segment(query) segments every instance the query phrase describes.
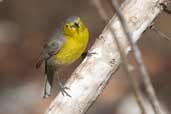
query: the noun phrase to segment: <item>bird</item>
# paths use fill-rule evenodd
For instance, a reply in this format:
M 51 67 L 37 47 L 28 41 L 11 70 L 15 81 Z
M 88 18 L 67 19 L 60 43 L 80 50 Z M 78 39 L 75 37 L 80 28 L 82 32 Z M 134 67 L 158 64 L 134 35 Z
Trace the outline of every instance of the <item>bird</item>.
M 37 70 L 42 64 L 44 61 L 45 86 L 44 84 L 43 94 L 43 98 L 47 98 L 51 95 L 51 91 L 53 84 L 53 79 L 55 74 L 56 76 L 59 67 L 62 65 L 74 63 L 73 62 L 80 58 L 83 53 L 84 53 L 88 43 L 89 39 L 89 33 L 88 29 L 81 19 L 77 16 L 70 16 L 65 20 L 60 29 L 56 31 L 48 41 L 44 45 L 37 62 L 36 65 Z M 67 93 L 66 89 L 70 89 L 69 88 L 64 86 L 61 82 L 58 75 L 57 75 L 59 91 L 64 95 L 71 96 L 71 95 Z

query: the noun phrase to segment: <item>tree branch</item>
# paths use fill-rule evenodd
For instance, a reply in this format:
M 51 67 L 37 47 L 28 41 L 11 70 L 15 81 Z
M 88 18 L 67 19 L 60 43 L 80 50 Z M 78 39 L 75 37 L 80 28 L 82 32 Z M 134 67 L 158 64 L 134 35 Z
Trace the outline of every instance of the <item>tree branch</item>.
M 125 54 L 123 49 L 122 51 L 122 46 L 121 48 L 120 43 L 118 39 L 115 34 L 115 32 L 110 25 L 109 28 L 112 34 L 117 47 L 120 54 L 121 62 L 122 60 L 124 71 L 125 69 L 126 74 L 128 77 L 130 84 L 131 84 L 131 88 L 133 92 L 134 97 L 138 106 L 139 106 L 141 113 L 142 114 L 147 114 L 145 108 L 143 104 L 143 99 L 140 87 L 139 86 L 138 82 L 134 77 L 132 74 L 132 70 L 129 68 L 130 66 L 126 59 L 126 54 Z M 105 10 L 104 10 L 100 1 L 101 0 L 92 0 L 94 5 L 99 13 L 103 21 L 106 22 L 108 19 L 109 18 L 105 12 Z M 115 6 L 115 3 L 114 4 Z
M 46 113 L 47 114 L 81 114 L 85 113 L 92 104 L 97 98 L 100 94 L 113 74 L 117 70 L 119 66 L 121 61 L 119 52 L 117 51 L 117 47 L 114 42 L 113 36 L 110 31 L 109 26 L 111 26 L 115 30 L 116 38 L 118 38 L 123 51 L 124 50 L 127 54 L 130 50 L 130 46 L 128 42 L 118 19 L 115 15 L 106 26 L 102 33 L 96 41 L 90 50 L 90 53 L 97 53 L 87 57 L 84 60 L 75 71 L 65 85 L 71 89 L 67 92 L 73 97 L 62 96 L 60 92 L 51 104 Z M 141 35 L 147 28 L 157 16 L 160 12 L 160 8 L 157 6 L 158 0 L 127 0 L 122 4 L 121 11 L 125 18 L 132 39 L 135 43 L 139 39 Z

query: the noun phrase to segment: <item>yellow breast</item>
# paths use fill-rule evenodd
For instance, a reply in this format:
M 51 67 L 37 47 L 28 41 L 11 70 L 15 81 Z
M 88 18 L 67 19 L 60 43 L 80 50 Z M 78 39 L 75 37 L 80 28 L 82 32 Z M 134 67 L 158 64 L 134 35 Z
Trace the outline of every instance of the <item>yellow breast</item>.
M 64 44 L 59 51 L 54 57 L 54 62 L 57 64 L 69 64 L 73 62 L 79 58 L 82 54 L 87 46 L 88 40 L 88 32 L 86 28 L 85 30 L 74 36 L 65 36 L 66 38 L 66 40 Z

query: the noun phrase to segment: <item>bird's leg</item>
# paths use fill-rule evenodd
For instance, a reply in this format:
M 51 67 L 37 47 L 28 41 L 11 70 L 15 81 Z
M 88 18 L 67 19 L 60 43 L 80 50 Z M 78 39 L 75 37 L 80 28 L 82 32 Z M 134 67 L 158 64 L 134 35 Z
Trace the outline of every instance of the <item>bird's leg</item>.
M 57 77 L 58 81 L 59 92 L 60 91 L 64 97 L 66 95 L 70 97 L 72 96 L 70 95 L 65 91 L 70 88 L 64 86 L 60 80 L 58 75 Z

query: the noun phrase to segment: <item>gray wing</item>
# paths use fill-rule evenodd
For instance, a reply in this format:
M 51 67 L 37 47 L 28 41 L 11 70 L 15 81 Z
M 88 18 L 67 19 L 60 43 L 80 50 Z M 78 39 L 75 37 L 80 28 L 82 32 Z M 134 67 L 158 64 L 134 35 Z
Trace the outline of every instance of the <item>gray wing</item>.
M 59 51 L 59 50 L 64 43 L 65 42 L 65 38 L 62 32 L 59 31 L 55 33 L 49 41 L 49 42 L 44 45 L 43 50 L 40 55 L 39 58 L 39 59 L 36 65 L 36 68 L 39 68 L 44 60 L 48 60 L 50 58 Z

